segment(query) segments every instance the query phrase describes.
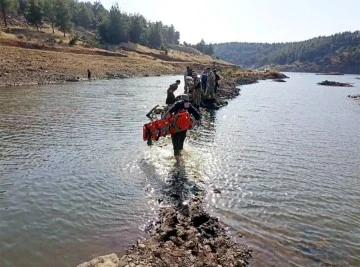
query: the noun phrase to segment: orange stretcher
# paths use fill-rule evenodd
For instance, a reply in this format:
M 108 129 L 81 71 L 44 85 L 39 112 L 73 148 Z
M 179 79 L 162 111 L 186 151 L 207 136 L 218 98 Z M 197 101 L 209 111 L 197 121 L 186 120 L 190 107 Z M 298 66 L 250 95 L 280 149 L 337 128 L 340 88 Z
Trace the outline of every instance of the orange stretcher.
M 180 112 L 174 115 L 169 116 L 164 119 L 157 120 L 147 123 L 143 127 L 143 140 L 145 141 L 150 139 L 153 140 L 158 140 L 160 137 L 179 132 L 187 130 L 191 127 L 191 121 L 190 114 L 186 111 L 184 112 Z

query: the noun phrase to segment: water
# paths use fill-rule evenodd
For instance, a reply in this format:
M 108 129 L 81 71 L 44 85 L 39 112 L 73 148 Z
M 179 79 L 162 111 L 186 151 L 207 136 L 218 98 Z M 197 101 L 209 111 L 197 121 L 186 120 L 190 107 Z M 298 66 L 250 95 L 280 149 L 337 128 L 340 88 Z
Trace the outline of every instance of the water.
M 157 103 L 165 101 L 165 88 L 180 77 L 167 77 L 145 78 L 35 87 L 0 89 L 0 266 L 72 266 L 97 256 L 114 252 L 123 252 L 141 236 L 148 235 L 144 231 L 160 206 L 173 205 L 195 194 L 204 195 L 208 211 L 222 219 L 236 240 L 253 248 L 252 266 L 360 266 L 360 121 L 360 105 L 346 95 L 360 93 L 360 81 L 349 75 L 332 77 L 290 73 L 286 84 L 264 81 L 257 84 L 242 87 L 242 95 L 231 101 L 228 106 L 204 117 L 202 129 L 190 132 L 184 155 L 185 163 L 181 168 L 175 166 L 169 138 L 150 148 L 141 140 L 141 127 L 147 120 L 144 115 Z M 330 79 L 357 83 L 355 88 L 337 88 L 317 86 L 316 81 Z M 221 194 L 213 193 L 215 188 L 220 190 Z

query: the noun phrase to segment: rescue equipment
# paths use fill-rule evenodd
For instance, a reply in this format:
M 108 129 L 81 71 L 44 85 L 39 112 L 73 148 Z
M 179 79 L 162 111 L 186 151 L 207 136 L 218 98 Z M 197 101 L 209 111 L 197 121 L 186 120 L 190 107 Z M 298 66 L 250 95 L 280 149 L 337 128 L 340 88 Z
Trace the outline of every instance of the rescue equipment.
M 145 124 L 143 127 L 143 141 L 150 140 L 158 140 L 161 136 L 165 136 L 169 134 L 173 134 L 179 132 L 187 130 L 191 127 L 191 123 L 190 114 L 186 111 L 182 112 L 178 112 L 177 114 L 169 116 L 163 119 L 156 120 Z

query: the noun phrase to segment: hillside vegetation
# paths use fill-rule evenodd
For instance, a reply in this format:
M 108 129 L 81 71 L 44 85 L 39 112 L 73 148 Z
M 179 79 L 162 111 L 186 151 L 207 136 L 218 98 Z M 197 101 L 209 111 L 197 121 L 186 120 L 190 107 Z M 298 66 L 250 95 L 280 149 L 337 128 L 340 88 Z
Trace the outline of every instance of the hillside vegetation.
M 214 45 L 214 54 L 222 59 L 230 62 L 245 68 L 261 69 L 276 66 L 278 70 L 287 71 L 327 72 L 360 73 L 360 31 L 355 32 L 345 32 L 336 34 L 329 36 L 323 36 L 300 42 L 282 43 L 240 43 L 238 42 L 224 43 Z

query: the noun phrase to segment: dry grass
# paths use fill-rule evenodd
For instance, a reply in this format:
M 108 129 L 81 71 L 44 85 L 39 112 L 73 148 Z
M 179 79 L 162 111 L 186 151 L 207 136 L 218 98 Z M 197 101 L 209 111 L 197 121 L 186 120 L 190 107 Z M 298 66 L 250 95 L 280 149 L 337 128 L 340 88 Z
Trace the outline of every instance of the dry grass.
M 215 60 L 210 57 L 205 55 L 192 55 L 174 50 L 169 50 L 167 54 L 164 51 L 152 49 L 144 46 L 133 44 L 123 44 L 119 47 L 115 47 L 113 52 L 106 50 L 95 48 L 86 48 L 80 45 L 70 47 L 67 45 L 71 38 L 70 34 L 64 38 L 63 33 L 56 31 L 53 35 L 51 27 L 45 28 L 38 32 L 36 29 L 25 27 L 12 27 L 8 34 L 1 30 L 0 39 L 0 85 L 13 84 L 43 83 L 55 81 L 61 81 L 75 77 L 85 78 L 87 75 L 86 71 L 90 68 L 95 78 L 104 78 L 116 76 L 129 76 L 156 75 L 182 73 L 187 65 L 192 66 L 195 70 L 199 70 L 207 66 L 211 66 Z M 228 66 L 231 64 L 221 61 L 215 61 L 219 64 Z

